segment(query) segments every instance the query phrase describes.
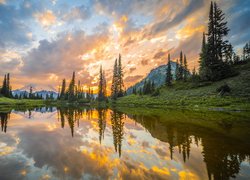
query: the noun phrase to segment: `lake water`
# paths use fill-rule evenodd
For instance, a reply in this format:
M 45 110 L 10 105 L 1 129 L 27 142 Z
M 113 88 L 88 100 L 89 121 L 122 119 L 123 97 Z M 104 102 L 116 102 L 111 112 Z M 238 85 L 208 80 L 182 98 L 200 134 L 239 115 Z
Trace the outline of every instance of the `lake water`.
M 0 113 L 1 123 L 0 142 L 0 179 L 97 179 L 202 179 L 229 179 L 233 178 L 242 179 L 250 179 L 250 122 L 248 114 L 236 112 L 197 112 L 169 110 L 133 109 L 112 110 L 108 109 L 98 109 L 38 108 L 33 110 L 20 111 L 14 110 L 8 113 Z

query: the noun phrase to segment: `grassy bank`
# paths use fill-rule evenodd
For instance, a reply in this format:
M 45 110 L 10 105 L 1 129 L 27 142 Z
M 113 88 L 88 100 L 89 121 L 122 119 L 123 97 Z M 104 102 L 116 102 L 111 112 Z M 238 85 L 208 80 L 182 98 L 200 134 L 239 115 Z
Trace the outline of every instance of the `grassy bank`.
M 0 111 L 8 111 L 12 109 L 27 108 L 37 107 L 49 105 L 53 104 L 53 101 L 38 100 L 26 99 L 12 99 L 4 97 L 0 97 Z
M 216 82 L 197 83 L 187 82 L 175 82 L 172 87 L 160 87 L 160 96 L 153 97 L 149 95 L 131 95 L 121 98 L 117 99 L 116 105 L 120 106 L 141 107 L 150 107 L 171 108 L 179 107 L 177 108 L 200 109 L 212 109 L 219 110 L 223 109 L 238 110 L 250 110 L 250 63 L 246 64 L 237 66 L 236 68 L 239 73 L 239 75 Z M 231 92 L 223 96 L 220 96 L 216 89 L 224 84 L 227 83 L 231 89 Z

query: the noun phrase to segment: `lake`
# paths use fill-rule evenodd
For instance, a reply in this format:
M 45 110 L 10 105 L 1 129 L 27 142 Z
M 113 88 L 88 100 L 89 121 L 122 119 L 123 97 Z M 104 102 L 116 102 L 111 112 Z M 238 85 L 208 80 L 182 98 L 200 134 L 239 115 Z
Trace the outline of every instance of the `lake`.
M 202 179 L 250 179 L 250 125 L 249 114 L 245 112 L 206 112 L 194 111 L 124 108 L 111 109 L 69 108 L 45 107 L 27 110 L 14 110 L 0 113 L 1 122 L 0 143 L 0 180 L 11 179 Z

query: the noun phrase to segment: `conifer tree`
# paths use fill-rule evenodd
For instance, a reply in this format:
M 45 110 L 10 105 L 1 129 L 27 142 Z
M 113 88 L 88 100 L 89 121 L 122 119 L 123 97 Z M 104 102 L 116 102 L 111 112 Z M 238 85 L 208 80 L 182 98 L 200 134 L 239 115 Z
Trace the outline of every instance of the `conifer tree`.
M 70 84 L 69 83 L 68 94 L 68 99 L 70 100 L 74 100 L 75 98 L 75 72 L 73 72 L 72 78 Z
M 176 62 L 175 75 L 175 80 L 178 80 L 176 81 L 180 80 L 179 75 L 179 61 L 177 58 Z
M 183 80 L 183 71 L 184 73 L 183 68 L 184 70 L 183 65 L 183 54 L 181 50 L 180 55 L 180 59 L 179 72 L 179 77 L 180 79 L 178 80 Z
M 183 80 L 186 81 L 187 81 L 187 79 L 189 72 L 187 66 L 187 62 L 186 55 L 184 55 L 184 62 L 183 75 Z
M 31 100 L 33 97 L 33 91 L 32 86 L 30 86 L 29 97 Z
M 11 97 L 12 93 L 11 94 L 10 80 L 10 75 L 11 74 L 7 73 L 6 86 L 6 97 Z
M 62 84 L 60 95 L 60 99 L 65 99 L 66 87 L 66 81 L 67 80 L 63 79 Z
M 121 55 L 119 54 L 118 64 L 117 71 L 117 77 L 118 93 L 118 97 L 122 97 L 124 95 L 124 91 L 123 87 L 124 89 L 123 77 L 123 73 L 121 61 Z
M 208 29 L 207 48 L 207 67 L 209 70 L 207 75 L 206 73 L 208 80 L 214 81 L 219 80 L 229 75 L 231 72 L 230 66 L 225 62 L 225 53 L 228 46 L 228 41 L 224 40 L 223 38 L 228 35 L 229 30 L 227 27 L 227 23 L 225 20 L 225 16 L 221 9 L 217 6 L 216 2 L 211 2 L 209 17 Z
M 243 48 L 243 59 L 244 61 L 250 59 L 250 41 L 248 44 L 247 42 Z
M 118 86 L 117 81 L 118 77 L 117 72 L 118 67 L 117 64 L 117 60 L 116 58 L 113 71 L 113 75 L 111 89 L 111 95 L 112 99 L 116 100 L 118 96 Z
M 206 40 L 205 33 L 203 33 L 202 45 L 200 54 L 199 63 L 200 67 L 199 65 L 199 73 L 200 77 L 204 80 L 205 80 L 209 79 L 206 77 L 210 75 L 210 73 L 208 67 L 209 63 L 208 62 L 208 58 L 207 45 Z
M 103 71 L 103 94 L 106 101 L 107 98 L 107 83 L 105 73 L 105 71 Z
M 4 76 L 3 84 L 1 90 L 1 95 L 2 93 L 5 97 L 7 90 L 7 86 L 6 73 Z
M 98 101 L 103 101 L 104 99 L 104 86 L 103 88 L 104 84 L 104 80 L 103 75 L 102 66 L 100 66 L 99 78 L 98 93 Z
M 172 78 L 171 67 L 170 54 L 168 54 L 168 62 L 166 74 L 166 78 L 165 82 L 167 86 L 171 86 L 172 82 L 171 84 Z

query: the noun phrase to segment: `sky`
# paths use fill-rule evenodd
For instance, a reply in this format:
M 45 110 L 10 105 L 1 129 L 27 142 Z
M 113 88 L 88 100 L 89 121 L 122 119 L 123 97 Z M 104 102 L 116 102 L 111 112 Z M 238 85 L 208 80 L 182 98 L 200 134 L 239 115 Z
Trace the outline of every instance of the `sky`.
M 109 85 L 111 84 L 113 64 L 116 58 L 121 54 L 124 74 L 124 81 L 127 88 L 142 79 L 154 68 L 167 63 L 167 54 L 171 53 L 171 60 L 176 61 L 181 50 L 187 57 L 188 67 L 191 71 L 195 66 L 198 70 L 198 60 L 203 32 L 207 30 L 207 26 L 210 1 L 206 0 L 94 0 L 45 0 L 41 1 L 33 0 L 0 0 L 0 80 L 2 81 L 4 74 L 11 73 L 11 81 L 12 89 L 17 89 L 29 84 L 37 84 L 41 86 L 52 86 L 57 90 L 63 78 L 70 79 L 74 70 L 78 81 L 79 79 L 85 88 L 90 87 L 97 88 L 99 68 L 102 64 Z M 246 42 L 250 40 L 250 0 L 217 0 L 219 7 L 225 12 L 230 30 L 227 38 L 233 45 L 236 52 L 240 53 L 241 49 Z

